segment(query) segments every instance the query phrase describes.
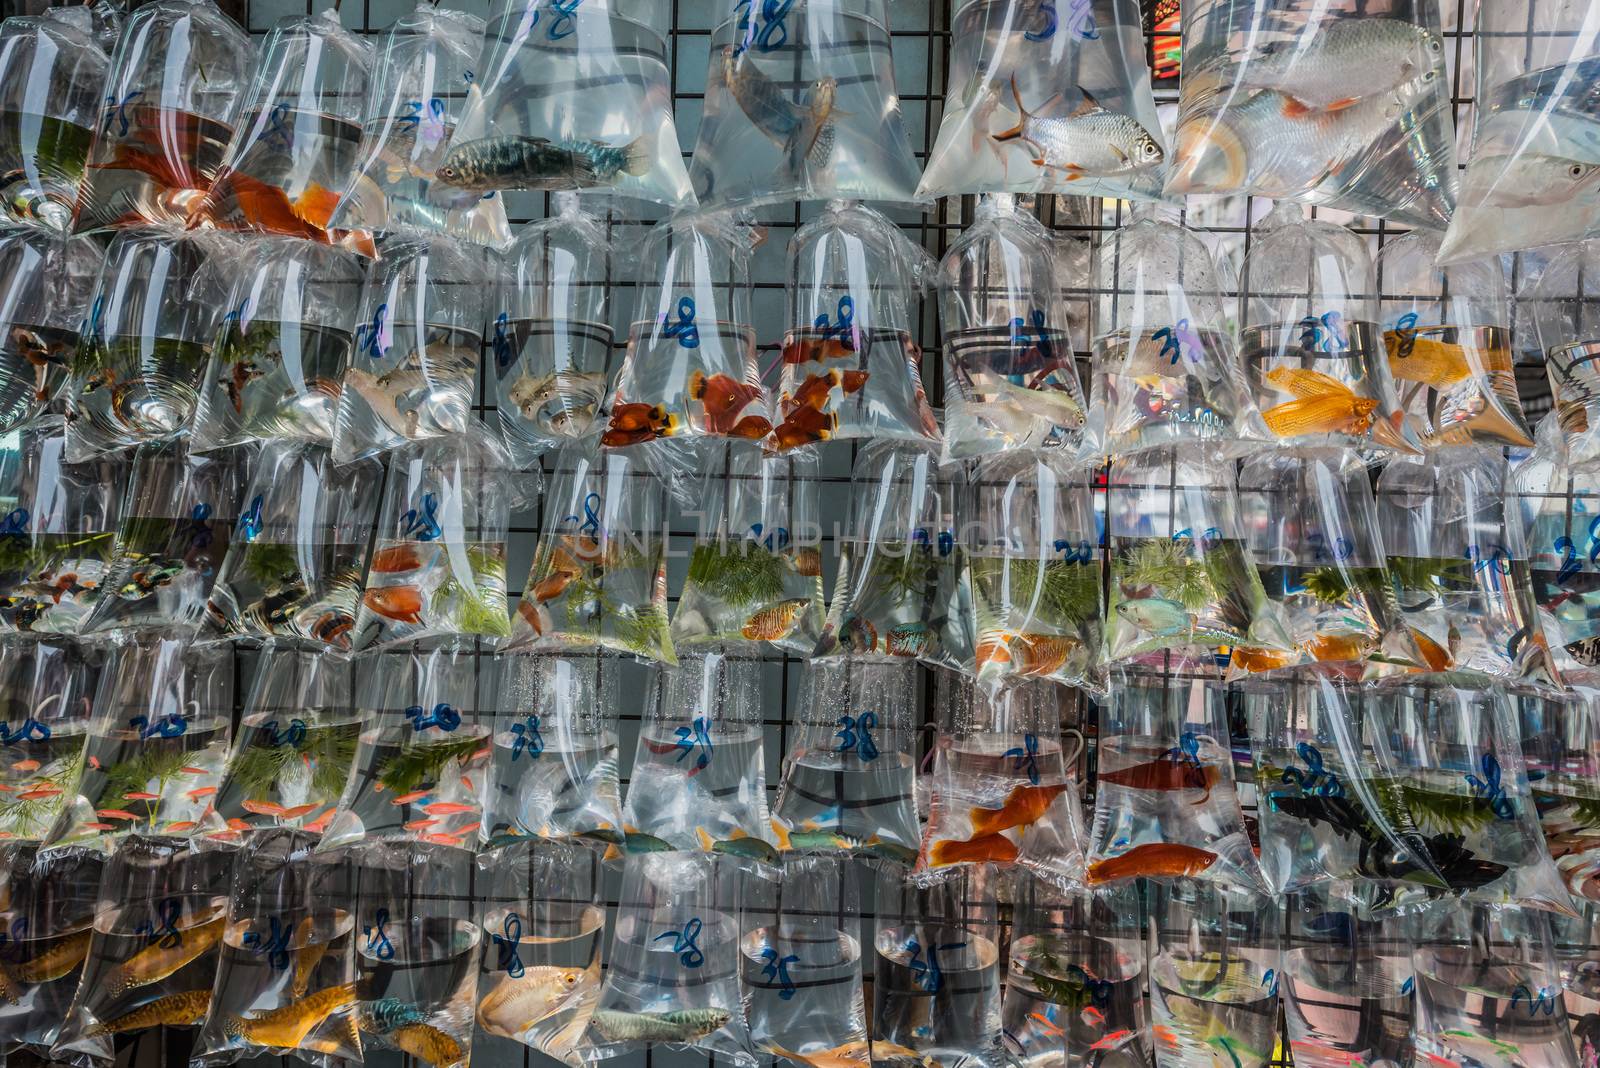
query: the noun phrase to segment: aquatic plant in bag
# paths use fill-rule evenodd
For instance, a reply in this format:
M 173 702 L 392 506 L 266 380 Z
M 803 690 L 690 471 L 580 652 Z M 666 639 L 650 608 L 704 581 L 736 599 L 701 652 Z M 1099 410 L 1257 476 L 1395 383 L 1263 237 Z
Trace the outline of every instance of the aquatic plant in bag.
M 572 843 L 525 840 L 477 857 L 478 893 L 482 900 L 480 927 L 486 933 L 478 963 L 474 1045 L 479 1056 L 497 1064 L 525 1054 L 514 1042 L 566 1063 L 574 1063 L 600 996 L 605 916 L 601 861 L 594 851 Z
M 84 765 L 84 753 L 94 679 L 93 659 L 62 639 L 0 638 L 0 743 L 0 782 L 4 787 L 0 802 L 0 839 L 45 839 L 76 792 Z
M 0 849 L 0 882 L 7 904 L 7 942 L 2 951 L 5 979 L 4 1004 L 0 1004 L 0 1039 L 31 1054 L 44 1057 L 65 1023 L 88 955 L 105 856 L 98 848 L 77 846 L 43 849 L 32 843 L 15 843 Z
M 1558 697 L 1523 692 L 1509 694 L 1528 777 L 1545 845 L 1575 902 L 1600 901 L 1600 739 L 1597 735 L 1600 692 L 1582 685 Z
M 918 719 L 916 668 L 909 662 L 882 663 L 835 659 L 808 665 L 801 679 L 801 719 L 792 730 L 772 811 L 772 826 L 779 848 L 786 853 L 836 852 L 907 865 L 914 861 L 921 841 L 916 808 L 916 723 Z
M 502 659 L 492 767 L 487 777 L 483 839 L 494 844 L 529 836 L 552 839 L 575 838 L 618 845 L 623 841 L 617 729 L 622 669 L 619 658 L 587 650 L 568 653 L 507 654 Z
M 71 237 L 20 228 L 0 237 L 0 429 L 8 432 L 37 418 L 54 402 L 64 383 L 80 342 L 79 332 L 87 321 L 103 257 L 99 244 L 87 236 Z M 0 67 L 6 54 L 4 28 L 0 25 Z
M 240 106 L 255 66 L 256 52 L 251 38 L 211 0 L 160 0 L 142 7 L 126 20 L 113 53 L 82 183 L 74 210 L 73 225 L 78 232 L 161 221 L 185 222 L 217 176 L 237 124 Z
M 633 453 L 597 449 L 592 439 L 564 447 L 555 461 L 552 485 L 544 503 L 545 521 L 512 626 L 512 647 L 561 647 L 594 645 L 665 663 L 675 662 L 667 620 L 665 560 L 666 487 Z
M 782 368 L 772 448 L 787 450 L 826 440 L 886 438 L 934 441 L 940 434 L 923 389 L 920 367 L 922 352 L 914 339 L 916 306 L 933 261 L 885 216 L 854 202 L 834 201 L 795 234 L 789 245 L 788 324 L 780 353 Z
M 1164 188 L 1165 195 L 1241 193 L 1295 200 L 1424 227 L 1441 228 L 1450 218 L 1456 193 L 1454 139 L 1438 0 L 1388 0 L 1356 9 L 1342 7 L 1307 11 L 1271 0 L 1236 3 L 1208 0 L 1183 11 L 1184 74 L 1172 167 Z
M 681 651 L 708 644 L 749 646 L 759 651 L 768 645 L 802 655 L 812 652 L 823 628 L 824 612 L 816 456 L 804 453 L 790 456 L 768 454 L 737 442 L 711 451 L 712 465 L 704 472 L 696 498 L 697 536 L 671 625 L 673 647 Z
M 1057 280 L 1050 234 L 1009 195 L 985 196 L 979 201 L 974 220 L 942 258 L 937 275 L 941 327 L 946 339 L 947 410 L 944 450 L 947 460 L 1009 449 L 1078 448 L 1085 423 L 1085 405 Z

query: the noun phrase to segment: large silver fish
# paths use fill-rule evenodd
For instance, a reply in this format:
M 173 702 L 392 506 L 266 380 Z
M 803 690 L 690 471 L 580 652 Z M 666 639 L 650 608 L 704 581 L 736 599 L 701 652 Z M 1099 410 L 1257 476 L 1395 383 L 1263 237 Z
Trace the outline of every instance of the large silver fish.
M 1563 157 L 1529 152 L 1512 157 L 1495 157 L 1473 160 L 1463 179 L 1460 202 L 1464 207 L 1518 208 L 1564 204 L 1582 197 L 1591 201 L 1600 195 L 1600 164 Z
M 1340 109 L 1366 98 L 1388 92 L 1443 65 L 1443 41 L 1426 28 L 1392 18 L 1344 18 L 1314 32 L 1305 32 L 1297 41 L 1273 43 L 1241 62 L 1237 83 L 1244 88 L 1278 90 L 1308 109 Z
M 1011 92 L 1020 118 L 1016 126 L 992 136 L 998 142 L 1020 140 L 1034 150 L 1037 166 L 1066 171 L 1069 181 L 1084 177 L 1107 177 L 1125 175 L 1160 163 L 1164 158 L 1163 148 L 1141 124 L 1129 116 L 1106 109 L 1085 91 L 1081 104 L 1065 117 L 1041 117 L 1028 110 L 1022 102 L 1014 75 L 1011 81 Z
M 754 126 L 777 144 L 783 147 L 790 167 L 797 170 L 802 160 L 818 167 L 825 164 L 832 153 L 835 137 L 833 128 L 837 83 L 831 76 L 820 79 L 808 88 L 805 104 L 797 104 L 752 61 L 734 56 L 732 47 L 723 49 L 722 78 L 731 95 Z
M 577 190 L 613 184 L 620 175 L 639 176 L 650 170 L 650 148 L 644 136 L 624 146 L 611 146 L 595 141 L 553 141 L 540 137 L 506 136 L 476 140 L 452 149 L 436 172 L 437 179 L 453 187 L 480 193 L 496 189 Z

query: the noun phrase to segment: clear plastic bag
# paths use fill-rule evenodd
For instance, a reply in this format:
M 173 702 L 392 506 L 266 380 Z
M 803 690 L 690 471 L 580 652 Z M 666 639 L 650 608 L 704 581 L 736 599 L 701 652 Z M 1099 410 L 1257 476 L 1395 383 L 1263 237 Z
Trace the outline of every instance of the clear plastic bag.
M 818 218 L 799 228 L 789 245 L 788 324 L 781 350 L 782 367 L 776 427 L 770 444 L 783 451 L 821 441 L 863 438 L 938 441 L 939 429 L 921 384 L 921 348 L 915 343 L 917 302 L 933 264 L 930 257 L 885 216 L 854 202 L 830 202 Z
M 657 0 L 607 0 L 583 5 L 532 0 L 503 0 L 491 8 L 478 70 L 430 192 L 431 202 L 453 206 L 498 189 L 602 190 L 670 206 L 689 206 L 694 202 L 673 119 L 667 40 L 667 8 Z
M 371 652 L 354 660 L 353 703 L 363 727 L 336 814 L 323 833 L 329 846 L 361 839 L 404 839 L 433 845 L 472 848 L 480 841 L 483 806 L 481 784 L 487 785 L 491 761 L 494 678 L 481 679 L 489 664 L 481 665 L 470 642 L 457 642 L 401 653 Z
M 506 555 L 511 510 L 524 504 L 523 481 L 512 473 L 500 445 L 474 424 L 464 434 L 406 446 L 392 456 L 382 504 L 376 517 L 377 533 L 356 618 L 353 648 L 374 648 L 435 637 L 466 636 L 494 640 L 511 635 L 506 593 Z
M 0 839 L 44 840 L 78 789 L 91 707 L 93 668 L 90 659 L 64 640 L 0 639 L 0 715 L 0 782 L 5 787 L 0 802 Z M 0 965 L 4 965 L 4 950 L 0 947 Z
M 276 637 L 292 638 L 348 652 L 361 591 L 364 558 L 374 522 L 383 475 L 382 463 L 371 459 L 336 468 L 324 447 L 275 440 L 262 448 L 241 499 L 240 516 L 209 597 L 207 612 L 210 634 L 259 640 Z
M 507 655 L 502 661 L 492 770 L 487 777 L 484 839 L 493 845 L 532 835 L 545 839 L 579 839 L 617 845 L 623 843 L 617 720 L 621 666 L 619 658 L 582 651 L 565 654 Z
M 359 998 L 354 931 L 355 869 L 348 854 L 339 851 L 317 852 L 315 836 L 280 828 L 254 835 L 235 857 L 226 919 L 210 1009 L 191 1056 L 191 1065 L 223 1065 L 264 1054 L 295 1055 L 320 1064 L 327 1058 L 361 1059 L 363 1050 L 356 1023 Z
M 1072 3 L 971 0 L 960 4 L 952 22 L 950 63 L 942 122 L 919 187 L 919 195 L 940 196 L 980 192 L 1050 193 L 1113 198 L 1156 198 L 1161 195 L 1167 152 L 1145 61 L 1140 6 L 1130 0 L 1078 0 Z
M 1101 609 L 1102 544 L 1089 476 L 1058 455 L 1008 453 L 979 460 L 970 477 L 970 512 L 961 526 L 970 540 L 968 561 L 977 636 L 975 667 L 981 684 L 994 688 L 1013 678 L 1045 678 L 1073 686 L 1101 687 L 1097 667 L 1104 624 Z
M 1513 465 L 1506 503 L 1513 512 L 1509 519 L 1520 524 L 1528 554 L 1529 575 L 1540 628 L 1557 674 L 1570 686 L 1600 684 L 1600 625 L 1593 618 L 1600 591 L 1594 580 L 1600 558 L 1600 471 L 1593 459 L 1579 460 L 1575 456 L 1588 448 L 1586 431 L 1562 429 L 1554 412 L 1539 423 L 1537 450 Z M 1557 392 L 1557 413 L 1563 404 Z M 1554 377 L 1554 363 L 1547 365 Z
M 1165 195 L 1242 193 L 1295 200 L 1424 227 L 1442 228 L 1450 219 L 1456 188 L 1451 102 L 1438 0 L 1388 0 L 1358 8 L 1320 8 L 1310 14 L 1270 0 L 1237 3 L 1209 0 L 1184 11 L 1183 81 L 1177 122 L 1175 158 L 1164 189 Z
M 544 453 L 567 443 L 588 438 L 604 415 L 613 334 L 610 324 L 611 253 L 603 219 L 583 211 L 575 194 L 557 195 L 555 216 L 525 228 L 507 255 L 507 270 L 500 279 L 492 348 L 500 429 L 513 463 L 519 468 L 535 467 Z
M 64 237 L 29 229 L 17 229 L 0 238 L 0 429 L 7 433 L 39 417 L 55 400 L 64 383 L 79 344 L 79 333 L 87 320 L 103 257 L 99 244 L 89 237 Z M 4 27 L 0 25 L 0 69 L 6 53 Z
M 914 200 L 919 176 L 895 92 L 887 3 L 882 0 L 806 0 L 799 7 L 767 0 L 730 3 L 712 32 L 705 106 L 690 170 L 695 193 L 705 208 L 811 199 Z
M 526 1054 L 515 1042 L 562 1062 L 573 1064 L 600 997 L 605 913 L 601 863 L 594 851 L 569 843 L 526 840 L 478 857 L 478 892 L 483 901 L 480 925 L 486 936 L 478 966 L 474 1045 L 482 1063 L 505 1064 Z
M 364 230 L 376 233 L 448 233 L 500 247 L 511 239 L 502 197 L 491 194 L 461 198 L 458 208 L 434 204 L 429 193 L 475 76 L 484 24 L 479 16 L 461 11 L 442 10 L 425 1 L 397 19 L 382 36 L 364 107 L 362 137 L 354 173 L 328 224 L 335 229 Z
M 387 242 L 383 258 L 371 265 L 359 303 L 354 350 L 344 376 L 332 442 L 335 459 L 340 463 L 393 450 L 407 443 L 463 435 L 472 419 L 476 375 L 481 357 L 482 335 L 492 284 L 486 257 L 475 248 L 438 236 Z
M 844 660 L 809 665 L 801 679 L 801 722 L 790 730 L 790 741 L 772 810 L 772 827 L 780 849 L 786 852 L 839 852 L 902 865 L 912 864 L 921 845 L 916 806 L 917 677 L 911 663 L 875 663 Z
M 939 467 L 937 455 L 929 448 L 891 441 L 866 445 L 859 450 L 851 479 L 849 521 L 839 545 L 839 569 L 824 628 L 812 658 L 839 656 L 874 659 L 911 658 L 958 669 L 970 667 L 974 653 L 972 600 L 964 553 L 955 533 L 955 493 Z
M 85 634 L 147 627 L 197 630 L 205 617 L 208 600 L 236 524 L 248 454 L 224 453 L 207 457 L 190 455 L 184 440 L 173 443 L 143 445 L 135 453 L 110 562 L 101 590 L 81 628 Z
M 945 416 L 945 457 L 957 459 L 1008 449 L 1079 448 L 1087 411 L 1057 280 L 1050 234 L 1031 215 L 1020 210 L 1013 196 L 985 196 L 979 201 L 973 225 L 964 230 L 940 262 L 938 277 L 940 320 L 945 339 L 948 406 Z
M 159 0 L 138 9 L 126 20 L 113 55 L 73 221 L 77 231 L 186 220 L 215 180 L 236 127 L 240 105 L 257 60 L 253 40 L 211 0 Z
M 1513 364 L 1512 317 L 1504 272 L 1498 259 L 1482 259 L 1451 267 L 1434 266 L 1440 245 L 1437 234 L 1417 230 L 1383 246 L 1376 260 L 1381 296 L 1379 305 L 1390 369 L 1405 416 L 1416 423 L 1423 444 L 1429 448 L 1482 444 L 1530 447 L 1534 444 L 1518 395 Z
M 1596 939 L 1596 926 L 1600 919 L 1593 904 L 1585 903 L 1581 909 L 1582 919 L 1573 921 L 1559 916 L 1550 916 L 1555 942 L 1555 951 L 1564 985 L 1563 996 L 1579 1065 L 1589 1068 L 1600 1056 L 1600 1009 L 1596 997 L 1597 974 L 1600 970 L 1600 939 Z
M 1143 205 L 1135 209 L 1135 222 L 1112 233 L 1100 247 L 1092 278 L 1098 296 L 1086 447 L 1119 459 L 1161 447 L 1214 442 L 1230 453 L 1259 448 L 1273 440 L 1251 396 L 1234 339 L 1231 309 L 1225 305 L 1215 260 L 1195 233 L 1168 219 L 1163 209 Z
M 564 448 L 557 457 L 552 487 L 545 500 L 545 522 L 513 624 L 511 647 L 553 647 L 594 645 L 665 663 L 675 663 L 667 617 L 665 555 L 666 487 L 631 453 L 596 449 L 592 440 Z
M 644 712 L 623 811 L 628 853 L 668 850 L 691 850 L 725 854 L 741 862 L 772 863 L 777 856 L 767 809 L 760 662 L 713 652 L 683 657 L 678 667 L 658 669 Z
M 685 651 L 698 646 L 745 646 L 758 652 L 768 645 L 803 656 L 813 651 L 822 631 L 824 612 L 817 456 L 807 453 L 789 456 L 767 454 L 736 442 L 713 452 L 714 462 L 702 475 L 697 500 L 697 535 L 671 624 L 673 648 Z
M 99 849 L 84 847 L 41 848 L 30 845 L 8 845 L 0 853 L 0 884 L 7 902 L 6 919 L 8 942 L 2 954 L 7 984 L 4 1005 L 0 1005 L 0 1040 L 31 1054 L 44 1058 L 64 1025 L 88 955 L 105 856 Z
M 1600 798 L 1600 693 L 1584 685 L 1558 698 L 1520 693 L 1508 695 L 1517 717 L 1521 749 L 1546 847 L 1576 904 L 1600 900 L 1600 812 L 1595 805 Z
M 1585 277 L 1600 266 L 1600 240 L 1591 240 L 1556 249 L 1528 285 L 1516 292 L 1520 327 L 1531 324 L 1537 349 L 1542 353 L 1554 403 L 1556 428 L 1565 459 L 1573 465 L 1588 464 L 1600 458 L 1600 381 L 1596 381 L 1596 355 L 1600 353 L 1600 309 L 1585 295 Z M 1543 445 L 1543 433 L 1535 438 Z M 1529 347 L 1524 333 L 1524 349 Z

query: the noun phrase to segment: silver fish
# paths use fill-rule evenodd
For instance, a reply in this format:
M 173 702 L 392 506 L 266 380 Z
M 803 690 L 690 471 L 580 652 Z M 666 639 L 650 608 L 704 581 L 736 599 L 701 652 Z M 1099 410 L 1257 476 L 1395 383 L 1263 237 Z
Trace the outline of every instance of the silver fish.
M 473 141 L 451 150 L 435 173 L 438 180 L 460 189 L 481 192 L 497 189 L 574 190 L 612 185 L 620 175 L 638 176 L 649 172 L 651 148 L 643 136 L 624 146 L 611 146 L 595 141 L 553 141 L 540 137 L 506 136 Z
M 1494 157 L 1473 160 L 1463 179 L 1459 202 L 1464 206 L 1500 208 L 1516 208 L 1565 204 L 1581 197 L 1594 198 L 1600 191 L 1600 164 L 1563 157 L 1532 153 L 1525 153 L 1514 157 Z
M 1119 602 L 1116 606 L 1117 614 L 1140 630 L 1162 636 L 1175 634 L 1187 629 L 1190 620 L 1182 605 L 1175 601 L 1162 598 L 1141 598 Z
M 791 168 L 797 170 L 803 161 L 820 167 L 831 157 L 835 138 L 832 119 L 836 112 L 837 81 L 824 76 L 808 88 L 805 104 L 797 104 L 752 62 L 735 57 L 732 48 L 724 48 L 722 74 L 724 84 L 747 117 L 755 127 L 783 148 Z
M 607 1010 L 596 1012 L 592 1018 L 592 1028 L 607 1041 L 635 1041 L 675 1043 L 686 1042 L 712 1034 L 726 1024 L 733 1016 L 727 1009 L 708 1008 L 658 1013 L 631 1013 Z
M 1443 41 L 1428 29 L 1394 18 L 1343 18 L 1293 41 L 1270 44 L 1241 62 L 1239 84 L 1246 89 L 1273 89 L 1284 93 L 1309 109 L 1337 109 L 1394 89 L 1428 71 L 1443 68 Z
M 1023 106 L 1016 80 L 1013 75 L 1010 88 L 1020 118 L 1016 126 L 991 136 L 998 142 L 1019 140 L 1033 149 L 1037 166 L 1065 171 L 1069 181 L 1085 177 L 1108 177 L 1128 174 L 1160 163 L 1165 158 L 1163 149 L 1142 125 L 1130 117 L 1104 108 L 1085 91 L 1080 105 L 1065 117 L 1040 117 Z

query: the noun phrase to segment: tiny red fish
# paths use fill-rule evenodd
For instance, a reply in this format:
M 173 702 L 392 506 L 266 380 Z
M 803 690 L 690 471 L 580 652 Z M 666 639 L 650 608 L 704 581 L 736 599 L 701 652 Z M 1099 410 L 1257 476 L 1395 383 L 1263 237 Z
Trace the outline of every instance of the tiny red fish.
M 248 799 L 240 803 L 241 808 L 253 814 L 280 817 L 287 811 L 282 805 L 272 802 L 266 802 Z
M 101 832 L 115 830 L 114 824 L 99 822 L 91 822 L 82 825 L 83 829 L 91 831 Z
M 188 791 L 184 795 L 193 801 L 197 801 L 215 794 L 218 792 L 218 788 L 214 786 L 207 786 Z
M 391 803 L 395 805 L 401 805 L 412 804 L 425 798 L 429 795 L 429 790 L 420 790 L 394 797 Z
M 141 819 L 141 817 L 125 810 L 115 809 L 98 809 L 96 814 L 103 818 L 134 821 Z
M 135 801 L 156 801 L 161 799 L 159 794 L 142 791 L 124 793 L 124 800 Z
M 405 831 L 412 832 L 422 830 L 434 826 L 440 822 L 435 818 L 425 818 L 407 822 L 402 825 Z
M 380 549 L 373 554 L 369 567 L 370 571 L 380 573 L 392 573 L 410 571 L 420 567 L 422 562 L 420 553 L 414 544 L 399 544 Z
M 59 795 L 63 791 L 58 787 L 51 786 L 36 788 L 16 795 L 19 800 L 31 800 L 48 798 Z
M 195 829 L 199 824 L 195 821 L 178 821 L 167 825 L 166 830 L 169 832 L 179 833 Z
M 445 816 L 479 811 L 477 806 L 455 802 L 436 802 L 423 807 L 423 811 L 431 816 Z

